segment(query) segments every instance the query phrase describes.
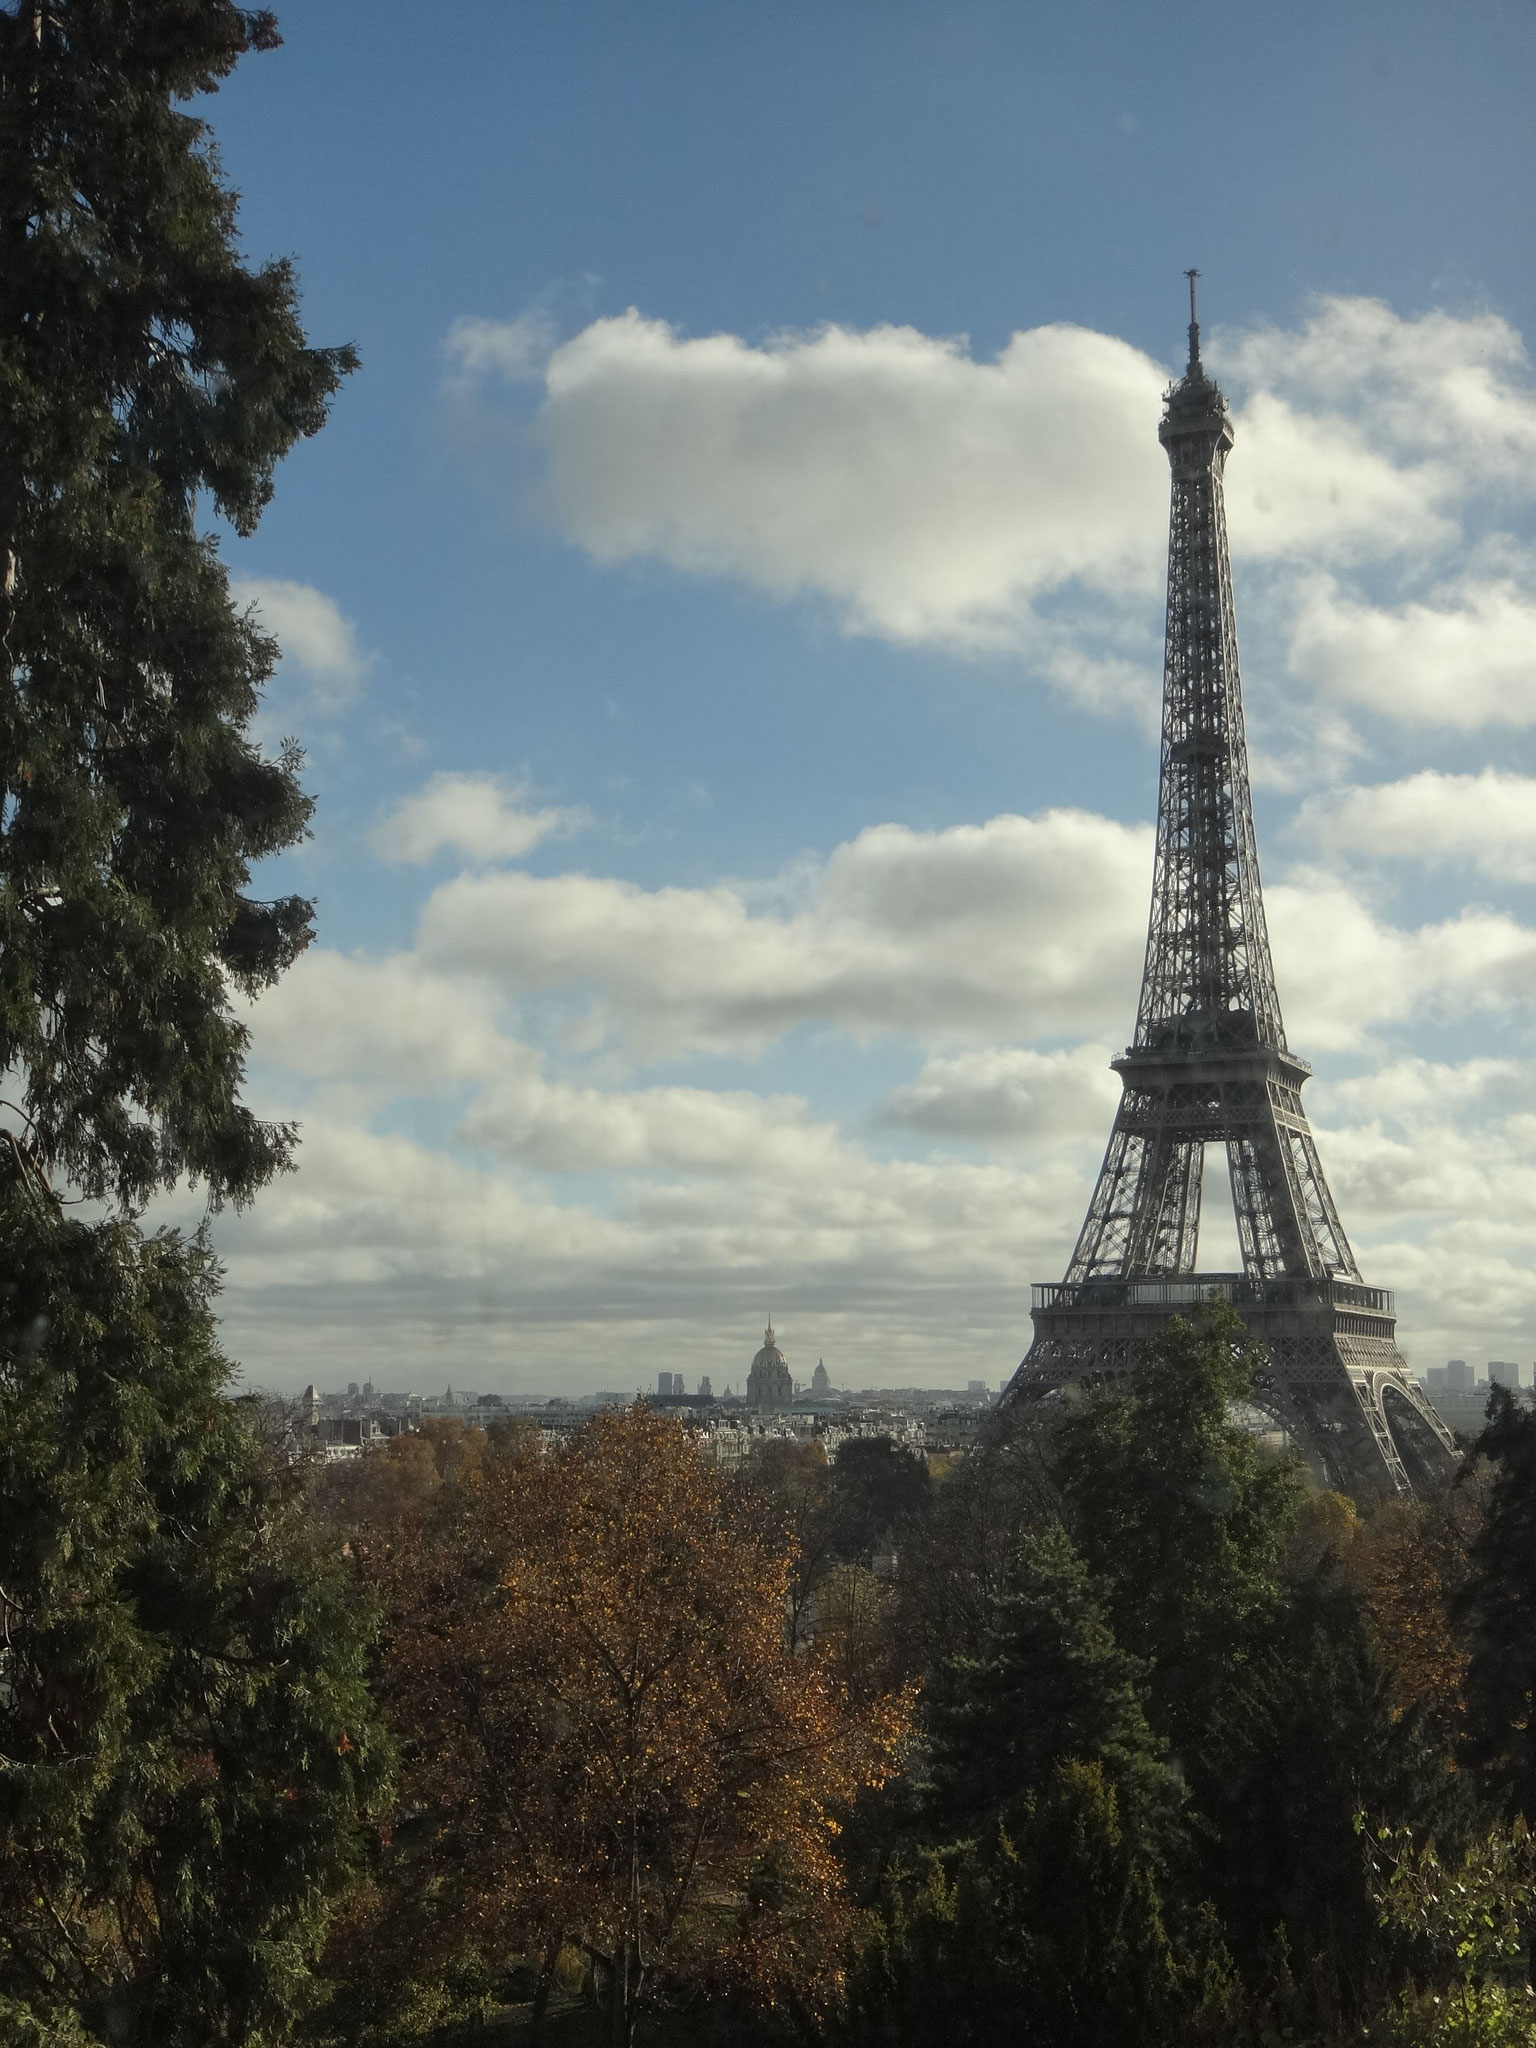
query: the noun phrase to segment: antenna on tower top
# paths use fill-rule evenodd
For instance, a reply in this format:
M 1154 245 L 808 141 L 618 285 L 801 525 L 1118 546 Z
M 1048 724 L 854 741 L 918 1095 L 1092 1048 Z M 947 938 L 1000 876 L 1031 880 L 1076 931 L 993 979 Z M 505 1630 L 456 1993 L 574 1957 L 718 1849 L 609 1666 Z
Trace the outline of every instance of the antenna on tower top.
M 1189 343 L 1189 362 L 1187 374 L 1191 378 L 1203 376 L 1199 350 L 1199 330 L 1197 312 L 1196 281 L 1201 273 L 1192 267 L 1184 273 L 1189 283 L 1190 319 L 1188 331 Z

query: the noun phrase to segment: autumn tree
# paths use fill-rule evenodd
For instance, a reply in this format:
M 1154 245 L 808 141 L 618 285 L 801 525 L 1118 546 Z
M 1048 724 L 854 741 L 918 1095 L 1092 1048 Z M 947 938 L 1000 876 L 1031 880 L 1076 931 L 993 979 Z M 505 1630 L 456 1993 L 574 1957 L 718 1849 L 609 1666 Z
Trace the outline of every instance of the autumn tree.
M 386 1580 L 393 1604 L 385 1682 L 423 1819 L 395 1874 L 397 1925 L 474 1931 L 487 1949 L 553 1958 L 563 1943 L 581 1945 L 617 2042 L 629 2042 L 642 2003 L 678 1982 L 736 1986 L 770 1998 L 827 1981 L 847 1917 L 833 1845 L 839 1808 L 890 1769 L 905 1710 L 899 1698 L 851 1705 L 826 1653 L 791 1649 L 784 1624 L 795 1558 L 743 1517 L 695 1442 L 674 1422 L 642 1408 L 593 1418 L 560 1453 L 486 1465 L 455 1515 L 392 1551 Z

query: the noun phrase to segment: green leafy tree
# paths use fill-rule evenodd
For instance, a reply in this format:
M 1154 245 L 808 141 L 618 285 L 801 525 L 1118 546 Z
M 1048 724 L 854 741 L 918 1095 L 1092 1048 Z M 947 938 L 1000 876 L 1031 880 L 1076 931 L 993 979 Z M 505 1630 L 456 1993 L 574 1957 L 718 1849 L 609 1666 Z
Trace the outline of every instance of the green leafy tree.
M 319 427 L 352 351 L 307 346 L 287 263 L 247 268 L 235 246 L 235 197 L 222 185 L 209 133 L 184 102 L 215 87 L 245 51 L 277 41 L 272 16 L 218 0 L 22 0 L 0 11 L 0 1070 L 20 1076 L 33 1156 L 86 1191 L 134 1203 L 183 1172 L 204 1181 L 214 1200 L 245 1200 L 288 1158 L 292 1133 L 260 1123 L 238 1099 L 246 1035 L 230 997 L 266 987 L 310 937 L 310 905 L 294 896 L 263 903 L 248 893 L 251 864 L 298 839 L 309 815 L 291 751 L 266 759 L 246 731 L 278 650 L 232 602 L 216 543 L 197 523 L 211 509 L 244 534 L 258 522 L 280 456 Z
M 1465 1755 L 1509 1809 L 1536 1823 L 1536 1414 L 1518 1404 L 1510 1390 L 1495 1386 L 1490 1395 L 1487 1423 L 1476 1449 L 1492 1463 L 1493 1477 L 1483 1522 L 1471 1546 L 1470 1567 L 1458 1604 L 1471 1640 L 1465 1679 Z
M 145 1239 L 126 1222 L 85 1228 L 15 1184 L 0 1195 L 0 1232 L 12 1261 L 0 1309 L 0 2039 L 71 2039 L 192 2048 L 264 2038 L 297 2004 L 333 1898 L 349 1879 L 389 1765 L 364 1678 L 371 1624 L 335 1543 L 322 1546 L 300 1499 L 301 1473 L 275 1465 L 224 1391 L 228 1368 L 213 1339 L 213 1264 L 203 1247 L 168 1234 Z
M 1532 2048 L 1536 2041 L 1536 2001 L 1526 1980 L 1526 1931 L 1536 1910 L 1536 1856 L 1523 1820 L 1476 1834 L 1459 1858 L 1443 1858 L 1432 1839 L 1419 1841 L 1410 1829 L 1383 1826 L 1368 1832 L 1362 1816 L 1357 1825 L 1366 1842 L 1372 1890 L 1383 1923 L 1413 1942 L 1430 1963 L 1422 1981 L 1395 1998 L 1370 2029 L 1371 2037 L 1393 2048 Z
M 1186 1915 L 1208 1899 L 1219 1909 L 1224 1939 L 1251 1989 L 1284 1975 L 1293 2021 L 1315 2029 L 1357 2024 L 1407 1967 L 1400 1946 L 1377 1924 L 1352 1823 L 1362 1804 L 1398 1825 L 1456 1827 L 1459 1797 L 1421 1709 L 1400 1713 L 1392 1673 L 1376 1647 L 1362 1596 L 1314 1525 L 1349 1520 L 1326 1511 L 1303 1516 L 1300 1472 L 1270 1457 L 1231 1411 L 1250 1392 L 1252 1364 L 1242 1323 L 1225 1304 L 1212 1304 L 1197 1319 L 1170 1323 L 1131 1382 L 1091 1399 L 1063 1427 L 1058 1470 L 1068 1522 L 1103 1584 L 1116 1639 L 1145 1664 L 1147 1718 L 1170 1742 L 1189 1790 L 1191 1858 L 1180 1876 Z

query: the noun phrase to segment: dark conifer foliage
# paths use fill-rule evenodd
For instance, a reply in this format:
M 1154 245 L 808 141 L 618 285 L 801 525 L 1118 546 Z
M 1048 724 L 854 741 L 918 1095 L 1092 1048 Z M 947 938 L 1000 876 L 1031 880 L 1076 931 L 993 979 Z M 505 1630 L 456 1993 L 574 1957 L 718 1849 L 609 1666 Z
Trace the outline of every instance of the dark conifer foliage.
M 1297 1983 L 1297 2002 L 1321 2001 L 1331 2019 L 1346 2031 L 1369 2014 L 1412 1961 L 1402 1935 L 1384 1924 L 1362 1857 L 1357 1815 L 1455 1847 L 1472 1819 L 1464 1780 L 1449 1771 L 1421 1706 L 1395 1710 L 1391 1678 L 1371 1639 L 1357 1592 L 1329 1563 L 1290 1592 L 1267 1643 L 1223 1696 L 1207 1748 L 1191 1760 L 1189 1783 L 1200 1818 L 1194 1830 L 1200 1884 L 1219 1906 L 1225 1941 L 1252 1982 L 1264 1982 L 1282 1962 Z
M 931 1807 L 942 1838 L 989 1832 L 1050 1782 L 1058 1765 L 1069 1760 L 1095 1763 L 1116 1793 L 1121 1811 L 1152 1838 L 1165 1831 L 1179 1805 L 1177 1784 L 1145 1716 L 1141 1698 L 1142 1666 L 1118 1647 L 1087 1569 L 1063 1529 L 1052 1528 L 1022 1537 L 1010 1586 L 996 1612 L 987 1653 L 980 1659 L 957 1658 L 938 1676 L 931 1713 Z
M 1490 1393 L 1487 1423 L 1475 1448 L 1493 1463 L 1494 1475 L 1485 1518 L 1472 1550 L 1472 1569 L 1459 1603 L 1470 1632 L 1471 1648 L 1466 1678 L 1466 1755 L 1509 1809 L 1536 1824 L 1536 1414 L 1518 1404 L 1509 1389 L 1495 1386 Z
M 0 1231 L 11 1262 L 0 1308 L 0 2038 L 182 2048 L 269 2038 L 294 2008 L 336 1892 L 349 1874 L 390 1760 L 365 1683 L 371 1620 L 339 1553 L 304 1510 L 300 1476 L 275 1466 L 224 1391 L 228 1368 L 213 1339 L 213 1264 L 204 1247 L 167 1233 L 146 1239 L 132 1225 L 67 1223 L 37 1194 L 16 1184 L 0 1196 Z
M 1226 1304 L 1213 1304 L 1192 1322 L 1177 1318 L 1147 1347 L 1146 1360 L 1132 1381 L 1090 1400 L 1062 1431 L 1059 1471 L 1070 1527 L 1087 1561 L 1106 1587 L 1110 1618 L 1119 1642 L 1149 1666 L 1148 1715 L 1181 1759 L 1204 1751 L 1222 1693 L 1269 1642 L 1282 1608 L 1280 1569 L 1301 1493 L 1296 1471 L 1265 1457 L 1253 1435 L 1232 1420 L 1229 1405 L 1249 1394 L 1252 1369 L 1243 1323 Z
M 1096 1764 L 1063 1761 L 1016 1810 L 1014 1830 L 994 1829 L 985 1840 L 930 1862 L 920 1884 L 890 1886 L 873 1934 L 854 1963 L 835 2036 L 846 2048 L 923 2048 L 937 2040 L 955 2048 L 992 2048 L 1003 2041 L 1025 2048 L 1151 2048 L 1188 2039 L 1191 1971 L 1181 1967 L 1165 1928 L 1153 1870 L 1135 1828 L 1125 1825 L 1114 1789 Z
M 234 196 L 223 187 L 207 129 L 181 103 L 216 87 L 244 52 L 276 41 L 273 17 L 219 0 L 14 0 L 0 15 L 0 1071 L 19 1074 L 39 1158 L 87 1191 L 132 1205 L 182 1173 L 204 1181 L 213 1200 L 243 1201 L 287 1160 L 292 1133 L 258 1123 L 237 1099 L 246 1037 L 228 995 L 267 986 L 309 939 L 309 905 L 297 897 L 262 903 L 248 893 L 250 864 L 301 837 L 309 806 L 296 781 L 294 749 L 265 758 L 246 731 L 277 650 L 233 605 L 214 541 L 198 526 L 216 512 L 243 533 L 257 524 L 280 456 L 319 426 L 353 351 L 307 346 L 288 263 L 246 268 L 236 246 Z

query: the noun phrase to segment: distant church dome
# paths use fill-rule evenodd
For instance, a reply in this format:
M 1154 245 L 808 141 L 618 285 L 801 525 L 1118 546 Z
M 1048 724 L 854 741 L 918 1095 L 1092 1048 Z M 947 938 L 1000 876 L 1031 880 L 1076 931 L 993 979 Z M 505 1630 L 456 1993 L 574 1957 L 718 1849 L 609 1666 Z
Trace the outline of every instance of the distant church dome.
M 761 1411 L 783 1411 L 793 1401 L 794 1387 L 787 1361 L 775 1342 L 775 1335 L 771 1322 L 765 1331 L 764 1345 L 753 1358 L 747 1381 L 747 1399 L 750 1406 Z

